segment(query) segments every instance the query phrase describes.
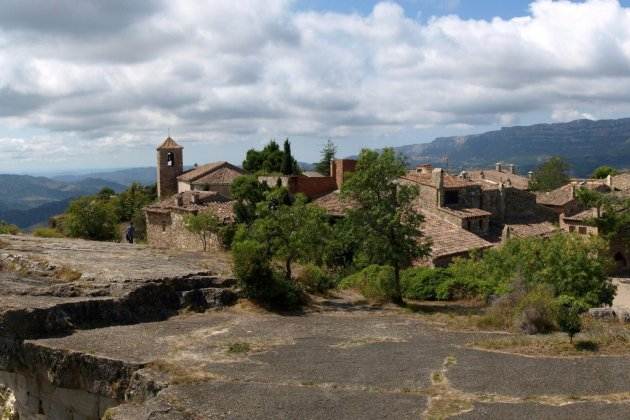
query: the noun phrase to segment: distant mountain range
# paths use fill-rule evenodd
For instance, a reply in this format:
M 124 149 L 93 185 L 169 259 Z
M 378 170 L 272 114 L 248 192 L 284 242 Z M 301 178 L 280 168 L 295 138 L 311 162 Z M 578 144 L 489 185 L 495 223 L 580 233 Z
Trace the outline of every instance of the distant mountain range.
M 425 163 L 445 167 L 447 157 L 449 169 L 456 170 L 490 167 L 499 161 L 516 164 L 522 173 L 529 171 L 551 156 L 563 156 L 570 164 L 574 176 L 587 176 L 599 165 L 609 165 L 619 168 L 630 168 L 630 117 L 625 119 L 592 121 L 588 120 L 579 120 L 567 123 L 544 124 L 511 127 L 485 133 L 462 136 L 438 138 L 429 143 L 404 146 L 395 149 L 406 157 L 410 165 Z
M 43 177 L 36 177 L 24 175 L 0 175 L 0 220 L 15 224 L 22 228 L 26 228 L 41 223 L 46 222 L 49 217 L 64 211 L 71 199 L 84 195 L 94 194 L 106 186 L 118 192 L 127 189 L 125 185 L 102 179 L 87 177 L 71 183 Z
M 54 180 L 71 183 L 81 182 L 90 178 L 95 178 L 126 186 L 128 186 L 135 182 L 145 185 L 150 185 L 156 183 L 156 167 L 140 167 L 136 168 L 133 168 L 103 172 L 96 172 L 83 175 L 78 175 L 74 174 L 68 175 L 61 175 L 53 177 Z

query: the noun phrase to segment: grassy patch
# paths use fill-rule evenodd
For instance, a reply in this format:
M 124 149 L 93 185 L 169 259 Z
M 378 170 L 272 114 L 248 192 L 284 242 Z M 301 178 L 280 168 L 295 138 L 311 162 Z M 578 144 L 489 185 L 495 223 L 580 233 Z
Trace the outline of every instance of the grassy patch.
M 65 266 L 58 268 L 55 272 L 55 277 L 59 280 L 63 282 L 71 282 L 79 280 L 82 276 L 82 273 Z
M 235 343 L 231 343 L 228 347 L 228 348 L 227 352 L 231 354 L 241 354 L 248 353 L 251 349 L 251 347 L 249 343 L 241 342 L 237 342 Z
M 168 375 L 170 383 L 175 385 L 182 384 L 188 384 L 204 382 L 217 379 L 217 375 L 211 373 L 199 368 L 195 369 L 190 366 L 183 366 L 177 363 L 159 359 L 150 363 L 145 367 Z
M 420 317 L 427 322 L 451 330 L 465 331 L 470 330 L 479 330 L 485 328 L 480 324 L 483 314 L 483 303 L 475 300 L 462 300 L 464 301 L 446 302 L 412 301 L 406 301 L 406 309 Z
M 507 352 L 535 356 L 576 356 L 599 355 L 630 355 L 630 326 L 612 321 L 608 322 L 586 318 L 584 322 L 583 331 L 577 335 L 573 344 L 569 342 L 568 336 L 563 333 L 557 333 L 545 335 L 517 335 L 474 341 L 468 345 L 487 350 Z

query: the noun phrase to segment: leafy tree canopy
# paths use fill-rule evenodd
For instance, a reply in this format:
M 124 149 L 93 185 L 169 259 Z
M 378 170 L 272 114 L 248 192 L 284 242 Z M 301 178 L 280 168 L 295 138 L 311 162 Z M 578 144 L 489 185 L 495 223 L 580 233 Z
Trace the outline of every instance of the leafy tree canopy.
M 535 169 L 530 187 L 533 191 L 550 191 L 567 184 L 570 180 L 569 173 L 569 165 L 562 157 L 552 157 Z
M 245 239 L 253 240 L 264 245 L 265 251 L 271 259 L 282 260 L 285 280 L 292 280 L 292 267 L 294 262 L 312 262 L 321 263 L 322 257 L 330 232 L 330 228 L 325 212 L 321 209 L 307 203 L 306 198 L 299 194 L 293 203 L 289 205 L 281 188 L 266 193 L 266 200 L 258 204 L 259 218 L 255 220 L 245 235 Z
M 415 186 L 399 184 L 399 177 L 406 173 L 406 164 L 390 147 L 381 152 L 365 149 L 360 154 L 355 171 L 342 186 L 342 195 L 356 203 L 356 207 L 348 211 L 348 220 L 352 227 L 352 231 L 358 242 L 358 251 L 355 259 L 361 259 L 363 264 L 389 265 L 394 268 L 395 280 L 395 288 L 394 301 L 402 302 L 400 287 L 400 271 L 411 264 L 415 259 L 428 254 L 430 248 L 421 241 L 421 233 L 420 228 L 423 218 L 414 208 L 414 202 L 419 192 Z
M 275 140 L 271 140 L 261 151 L 251 149 L 247 152 L 246 157 L 243 163 L 243 168 L 250 173 L 255 174 L 263 174 L 282 173 L 286 175 L 299 174 L 300 170 L 296 160 L 291 156 L 290 144 L 287 138 L 284 144 L 284 150 L 281 150 L 278 144 Z
M 619 172 L 614 168 L 613 167 L 604 165 L 599 167 L 594 170 L 591 176 L 596 179 L 604 179 L 608 177 L 610 175 L 617 175 Z

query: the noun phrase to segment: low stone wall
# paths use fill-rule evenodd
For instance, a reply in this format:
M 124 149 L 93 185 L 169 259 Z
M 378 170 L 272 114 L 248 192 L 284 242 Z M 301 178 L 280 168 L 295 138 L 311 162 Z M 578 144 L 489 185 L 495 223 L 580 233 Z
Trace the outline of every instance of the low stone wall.
M 170 213 L 157 213 L 147 212 L 147 241 L 149 245 L 156 248 L 168 249 L 179 249 L 197 251 L 203 251 L 203 243 L 199 236 L 187 230 L 185 224 L 185 216 L 190 213 L 174 211 L 170 211 Z M 220 250 L 220 245 L 218 238 L 214 235 L 210 235 L 207 246 L 207 250 Z

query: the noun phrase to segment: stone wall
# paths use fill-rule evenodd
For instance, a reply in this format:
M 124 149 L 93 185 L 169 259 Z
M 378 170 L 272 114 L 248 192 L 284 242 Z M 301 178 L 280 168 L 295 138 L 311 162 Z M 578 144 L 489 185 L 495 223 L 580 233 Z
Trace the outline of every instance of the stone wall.
M 198 251 L 203 251 L 203 244 L 199 236 L 188 231 L 185 226 L 184 221 L 185 216 L 191 213 L 172 210 L 168 213 L 147 212 L 147 241 L 150 246 L 157 248 L 168 248 Z M 208 250 L 217 250 L 221 248 L 217 237 L 212 234 L 208 241 Z
M 279 185 L 288 189 L 289 193 L 294 194 L 302 193 L 311 199 L 317 198 L 321 196 L 336 190 L 337 186 L 335 178 L 331 177 L 317 177 L 295 176 L 262 176 L 258 178 L 259 182 L 263 182 L 272 187 Z

